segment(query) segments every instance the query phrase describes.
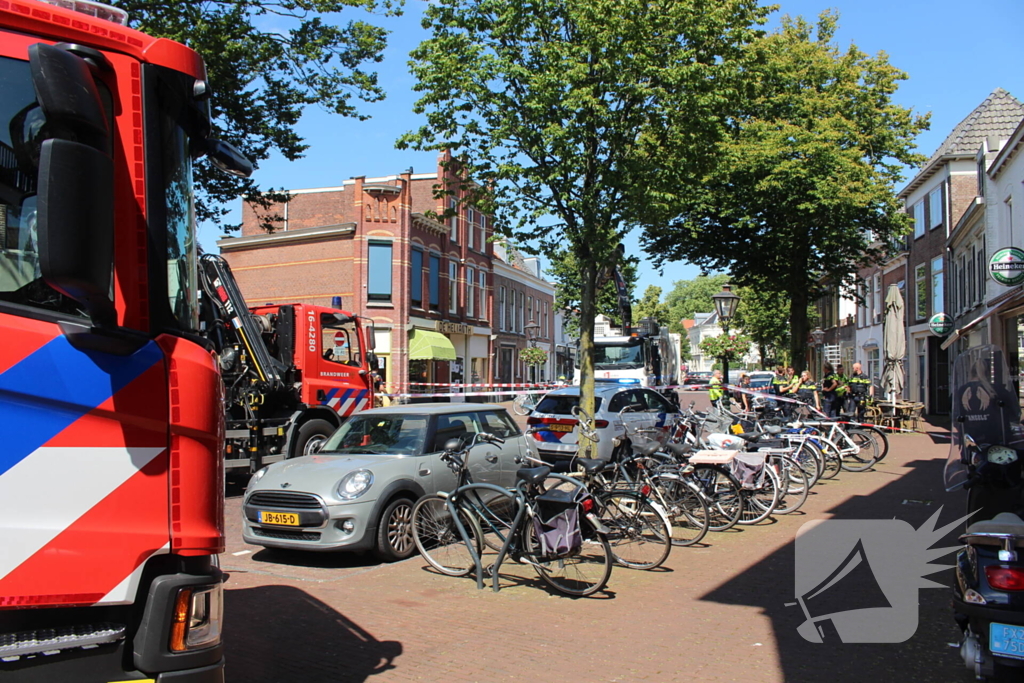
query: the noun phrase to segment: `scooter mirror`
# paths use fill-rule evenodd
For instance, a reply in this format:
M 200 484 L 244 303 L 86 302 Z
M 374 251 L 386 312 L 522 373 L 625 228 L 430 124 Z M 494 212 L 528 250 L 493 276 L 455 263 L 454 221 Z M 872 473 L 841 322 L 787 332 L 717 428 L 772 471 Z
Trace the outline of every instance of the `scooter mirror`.
M 971 447 L 977 447 L 976 441 L 968 434 L 964 434 L 964 438 L 965 444 Z

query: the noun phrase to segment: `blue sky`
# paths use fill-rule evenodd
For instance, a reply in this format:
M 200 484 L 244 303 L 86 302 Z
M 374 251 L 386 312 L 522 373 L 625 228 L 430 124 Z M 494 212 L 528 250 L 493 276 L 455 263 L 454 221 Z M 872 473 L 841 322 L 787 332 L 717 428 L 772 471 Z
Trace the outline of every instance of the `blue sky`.
M 781 14 L 800 15 L 812 19 L 829 7 L 840 12 L 839 46 L 846 48 L 851 42 L 867 53 L 887 52 L 891 63 L 910 75 L 893 99 L 919 113 L 932 112 L 931 129 L 918 138 L 918 151 L 930 156 L 954 126 L 998 86 L 1024 101 L 1024 48 L 1019 31 L 1024 22 L 1024 0 L 845 0 L 829 3 L 806 0 L 783 0 L 770 25 L 775 27 Z M 254 176 L 263 187 L 294 189 L 330 186 L 357 175 L 374 176 L 398 173 L 412 166 L 416 172 L 433 172 L 436 167 L 435 154 L 395 150 L 394 141 L 401 133 L 419 126 L 422 120 L 411 111 L 415 101 L 414 80 L 408 71 L 408 52 L 427 36 L 420 23 L 424 0 L 408 0 L 402 18 L 367 17 L 392 31 L 384 61 L 376 67 L 388 98 L 378 103 L 361 105 L 361 110 L 373 118 L 359 122 L 327 113 L 316 107 L 307 108 L 297 130 L 310 146 L 304 158 L 291 163 L 278 156 L 264 161 Z M 638 298 L 649 284 L 660 285 L 666 293 L 675 280 L 694 278 L 700 271 L 687 263 L 668 264 L 661 274 L 643 263 L 636 294 Z M 205 250 L 214 251 L 221 231 L 213 226 L 200 226 L 199 239 Z M 629 253 L 641 254 L 634 235 L 625 242 Z M 241 202 L 236 203 L 227 222 L 237 222 Z M 356 10 L 342 18 L 356 18 Z

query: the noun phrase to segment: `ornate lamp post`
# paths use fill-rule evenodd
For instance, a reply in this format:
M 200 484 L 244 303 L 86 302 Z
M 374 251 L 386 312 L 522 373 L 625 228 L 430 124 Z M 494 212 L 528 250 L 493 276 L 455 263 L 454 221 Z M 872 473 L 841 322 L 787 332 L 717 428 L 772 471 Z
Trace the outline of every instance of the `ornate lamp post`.
M 727 338 L 729 334 L 729 324 L 733 318 L 737 309 L 740 297 L 731 291 L 731 286 L 727 284 L 723 286 L 722 291 L 712 296 L 719 322 L 724 334 Z M 729 378 L 728 355 L 722 357 L 723 367 L 724 384 L 729 384 Z
M 821 350 L 821 347 L 824 341 L 825 333 L 819 325 L 815 329 L 810 332 L 811 339 L 815 350 L 816 358 L 819 362 L 815 363 L 816 376 L 820 376 L 821 357 L 823 354 Z
M 527 337 L 531 349 L 537 348 L 537 339 L 539 335 L 541 327 L 535 320 L 529 320 L 524 326 L 524 331 Z M 537 382 L 536 374 L 536 370 L 534 370 L 534 377 L 528 381 Z M 536 363 L 531 363 L 528 365 L 532 368 L 536 367 Z M 526 354 L 532 356 L 532 354 Z

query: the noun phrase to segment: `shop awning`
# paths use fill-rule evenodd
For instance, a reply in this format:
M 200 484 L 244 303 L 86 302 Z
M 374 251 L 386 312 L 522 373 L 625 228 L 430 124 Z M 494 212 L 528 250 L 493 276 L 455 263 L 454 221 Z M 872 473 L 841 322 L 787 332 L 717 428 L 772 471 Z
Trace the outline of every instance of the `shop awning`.
M 998 313 L 1009 310 L 1024 302 L 1024 292 L 1019 288 L 1007 293 L 999 298 L 982 313 L 968 323 L 957 329 L 941 344 L 941 349 L 946 349 L 950 346 L 958 339 L 967 333 L 983 321 Z
M 433 360 L 454 361 L 456 357 L 456 351 L 450 340 L 440 333 L 426 330 L 414 329 L 410 337 L 409 360 Z

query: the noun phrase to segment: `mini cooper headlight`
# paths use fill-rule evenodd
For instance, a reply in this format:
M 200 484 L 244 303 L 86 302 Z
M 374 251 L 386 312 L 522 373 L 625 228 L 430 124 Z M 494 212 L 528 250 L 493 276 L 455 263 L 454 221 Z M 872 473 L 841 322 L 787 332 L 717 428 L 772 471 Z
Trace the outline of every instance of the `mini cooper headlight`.
M 344 500 L 351 500 L 357 498 L 365 493 L 369 489 L 373 482 L 373 475 L 371 471 L 363 469 L 353 471 L 345 475 L 340 481 L 337 486 L 336 491 L 339 497 Z
M 269 467 L 263 467 L 255 473 L 252 476 L 246 488 L 250 488 L 256 484 L 268 471 Z

